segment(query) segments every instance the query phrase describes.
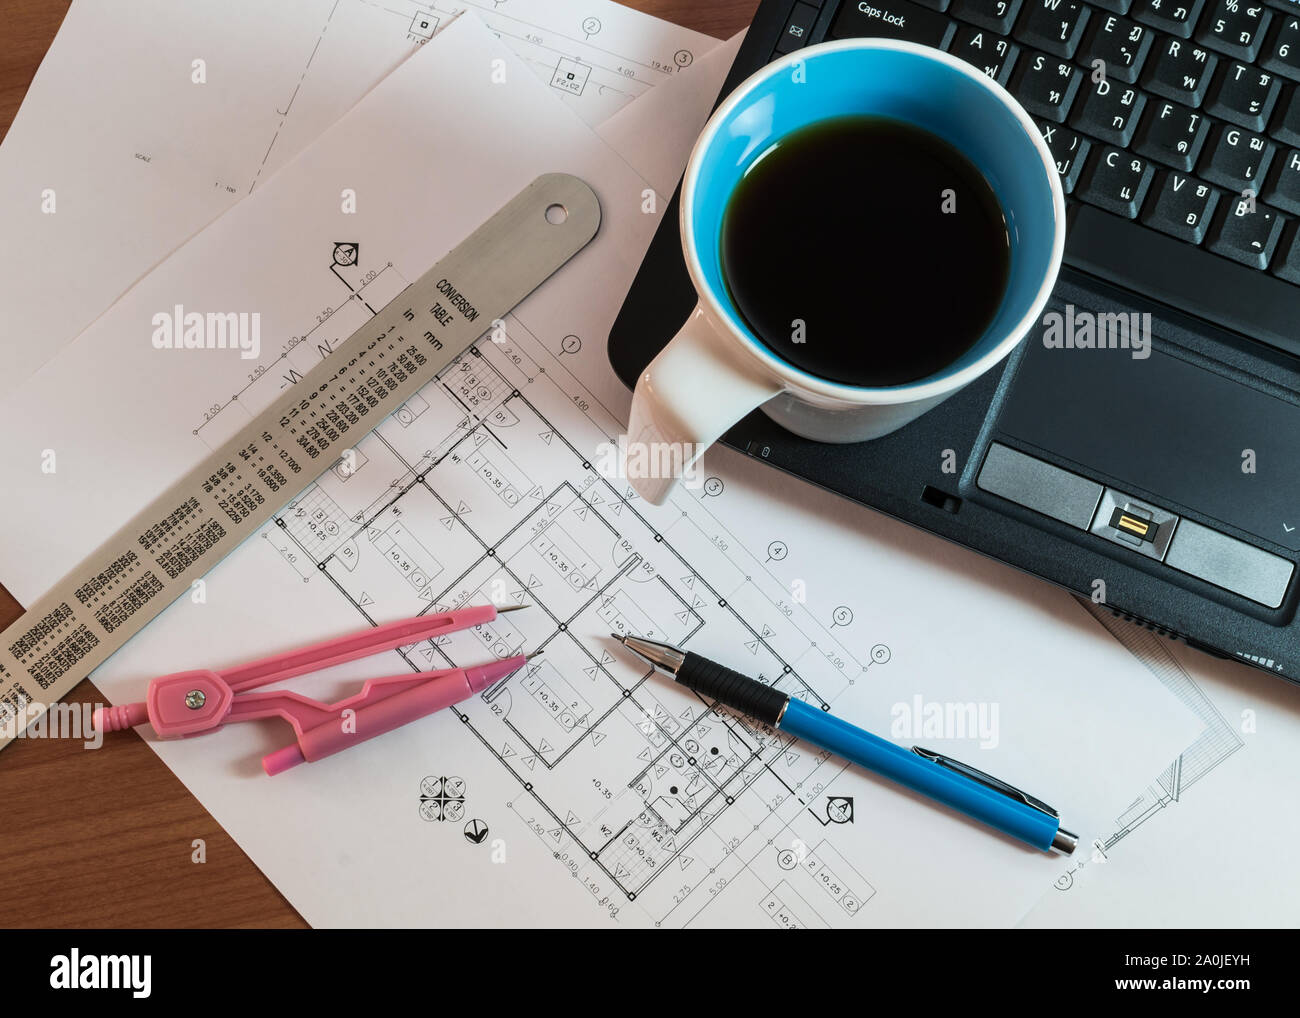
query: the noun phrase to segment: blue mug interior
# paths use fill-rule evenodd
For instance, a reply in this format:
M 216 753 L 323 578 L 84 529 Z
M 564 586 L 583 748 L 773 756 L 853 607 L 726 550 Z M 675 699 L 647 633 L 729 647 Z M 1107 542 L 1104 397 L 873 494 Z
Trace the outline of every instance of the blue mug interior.
M 768 69 L 746 98 L 725 115 L 700 157 L 689 224 L 706 286 L 733 326 L 766 360 L 777 358 L 751 334 L 729 298 L 721 271 L 720 240 L 722 219 L 730 194 L 755 159 L 786 135 L 809 124 L 843 115 L 875 114 L 911 123 L 942 137 L 966 155 L 990 183 L 1006 215 L 1010 241 L 1010 273 L 1004 302 L 982 338 L 962 357 L 926 381 L 941 379 L 972 365 L 1000 343 L 1033 308 L 1053 258 L 1057 214 L 1051 183 L 1035 142 L 1017 116 L 994 92 L 943 61 L 943 54 L 865 46 L 804 50 L 801 68 L 788 61 Z M 804 374 L 783 360 L 785 370 Z

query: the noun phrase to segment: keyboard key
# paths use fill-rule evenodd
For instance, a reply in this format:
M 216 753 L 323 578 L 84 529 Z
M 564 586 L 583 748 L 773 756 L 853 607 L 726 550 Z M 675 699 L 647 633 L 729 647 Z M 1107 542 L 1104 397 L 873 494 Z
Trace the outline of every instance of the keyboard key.
M 934 10 L 939 12 L 943 12 L 947 10 L 949 6 L 950 0 L 913 0 L 918 4 L 929 9 Z
M 854 3 L 844 3 L 835 19 L 829 34 L 831 38 L 881 37 L 904 40 L 941 49 L 945 47 L 955 31 L 956 24 L 947 16 L 918 6 L 906 0 L 875 0 L 872 4 L 863 5 L 867 10 Z
M 1300 86 L 1289 88 L 1279 104 L 1270 129 L 1271 136 L 1285 144 L 1300 145 Z
M 1061 57 L 1072 57 L 1080 42 L 1089 14 L 1088 8 L 1079 0 L 1026 0 L 1026 11 L 1020 20 L 1015 35 L 1022 42 Z
M 989 31 L 963 25 L 959 29 L 949 52 L 975 66 L 1004 86 L 1009 79 L 1019 48 L 1007 39 L 1000 37 Z
M 1247 199 L 1237 197 L 1224 203 L 1213 224 L 1208 245 L 1210 250 L 1253 268 L 1262 269 L 1267 268 L 1279 240 L 1285 220 L 1279 213 L 1262 204 L 1256 204 L 1252 212 Z
M 1206 105 L 1206 111 L 1254 131 L 1263 131 L 1272 112 L 1281 84 L 1276 75 L 1233 61 L 1222 66 L 1211 88 Z
M 1024 0 L 954 0 L 951 11 L 954 16 L 977 26 L 994 32 L 1000 35 L 1008 35 Z
M 1142 222 L 1165 233 L 1193 244 L 1199 244 L 1204 240 L 1212 214 L 1221 194 L 1209 185 L 1176 172 L 1162 171 L 1153 190 L 1153 198 L 1142 215 Z
M 1300 224 L 1291 221 L 1285 228 L 1270 271 L 1277 276 L 1292 283 L 1300 284 Z
M 1264 32 L 1272 15 L 1259 0 L 1215 0 L 1201 23 L 1201 27 L 1197 37 L 1199 41 L 1212 49 L 1247 62 L 1253 62 L 1261 47 Z
M 1292 214 L 1300 215 L 1300 151 L 1292 149 L 1282 154 L 1280 158 L 1275 161 L 1273 169 L 1267 180 L 1262 196 L 1266 202 Z
M 1192 169 L 1208 134 L 1210 123 L 1203 115 L 1187 107 L 1162 100 L 1156 100 L 1149 104 L 1137 136 L 1136 151 L 1156 161 L 1186 172 Z
M 776 48 L 776 52 L 782 54 L 789 53 L 807 44 L 809 36 L 820 10 L 811 3 L 800 2 L 795 5 Z
M 1148 160 L 1112 147 L 1107 146 L 1094 150 L 1083 173 L 1076 195 L 1088 203 L 1129 219 L 1135 218 L 1152 180 L 1154 168 Z
M 1092 0 L 1092 6 L 1103 9 L 1112 13 L 1122 15 L 1128 15 L 1132 0 Z
M 1145 87 L 1163 97 L 1194 107 L 1200 106 L 1206 93 L 1212 73 L 1219 59 L 1206 49 L 1193 43 L 1171 38 L 1158 44 L 1148 65 Z
M 1135 82 L 1152 43 L 1153 33 L 1147 28 L 1125 18 L 1101 13 L 1094 17 L 1083 46 L 1077 57 L 1077 62 L 1088 68 L 1094 68 L 1094 61 L 1102 60 L 1105 77 L 1128 83 Z
M 1263 56 L 1260 62 L 1263 68 L 1294 81 L 1300 81 L 1300 5 L 1296 5 L 1296 14 L 1288 16 L 1284 15 L 1275 19 L 1273 29 L 1265 45 Z
M 1030 113 L 1058 123 L 1064 123 L 1082 79 L 1082 72 L 1068 63 L 1055 60 L 1042 54 L 1027 54 L 1020 62 L 1020 68 L 1016 76 L 1016 83 L 1012 90 L 1021 103 Z
M 1040 120 L 1036 122 L 1049 148 L 1061 179 L 1063 189 L 1066 194 L 1070 194 L 1075 187 L 1091 143 L 1080 135 L 1064 126 Z
M 1267 139 L 1231 125 L 1215 125 L 1199 167 L 1200 174 L 1210 181 L 1227 188 L 1239 195 L 1249 188 L 1258 193 L 1260 183 L 1275 150 L 1274 144 Z
M 1191 37 L 1197 19 L 1206 0 L 1137 0 L 1130 12 L 1135 20 L 1166 33 L 1185 39 Z
M 1147 98 L 1134 87 L 1106 80 L 1084 86 L 1083 100 L 1076 108 L 1071 121 L 1072 125 L 1085 133 L 1118 146 L 1127 147 L 1136 129 L 1138 120 Z

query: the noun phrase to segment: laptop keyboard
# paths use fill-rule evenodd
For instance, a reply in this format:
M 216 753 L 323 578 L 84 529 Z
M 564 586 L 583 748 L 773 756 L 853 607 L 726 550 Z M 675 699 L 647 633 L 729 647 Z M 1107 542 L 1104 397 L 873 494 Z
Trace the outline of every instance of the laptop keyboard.
M 826 38 L 874 36 L 904 39 L 944 50 L 972 64 L 1009 89 L 1030 114 L 1052 151 L 1072 213 L 1067 261 L 1178 307 L 1185 308 L 1300 355 L 1296 284 L 1300 286 L 1300 2 L 1293 0 L 939 0 L 842 0 Z M 797 2 L 773 56 L 788 53 L 807 43 L 824 2 Z M 1206 292 L 1235 288 L 1237 298 L 1208 300 Z

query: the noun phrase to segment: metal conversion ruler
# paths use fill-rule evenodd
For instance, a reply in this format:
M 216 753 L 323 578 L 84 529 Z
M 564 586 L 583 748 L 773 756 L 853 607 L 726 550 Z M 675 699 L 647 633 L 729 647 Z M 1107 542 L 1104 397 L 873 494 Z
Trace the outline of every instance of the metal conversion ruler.
M 200 577 L 338 461 L 342 454 L 433 378 L 590 241 L 600 225 L 600 203 L 585 182 L 564 173 L 540 176 L 240 431 L 168 489 L 0 634 L 0 749 L 186 591 Z

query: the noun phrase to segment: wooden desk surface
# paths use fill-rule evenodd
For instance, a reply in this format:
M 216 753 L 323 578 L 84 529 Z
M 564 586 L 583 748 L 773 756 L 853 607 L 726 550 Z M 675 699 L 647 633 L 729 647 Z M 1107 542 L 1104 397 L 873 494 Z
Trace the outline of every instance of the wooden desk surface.
M 91 755 L 73 740 L 20 740 L 0 754 L 0 927 L 305 927 L 305 922 L 138 735 L 131 732 Z M 0 140 L 5 136 L 40 63 L 70 5 L 70 0 L 0 0 L 0 20 L 5 37 L 0 46 Z M 627 0 L 627 5 L 722 39 L 747 26 L 759 0 Z M 22 614 L 19 604 L 0 586 L 0 630 Z M 87 679 L 69 696 L 68 702 L 105 702 L 102 695 Z M 191 862 L 195 838 L 206 842 L 206 864 Z

